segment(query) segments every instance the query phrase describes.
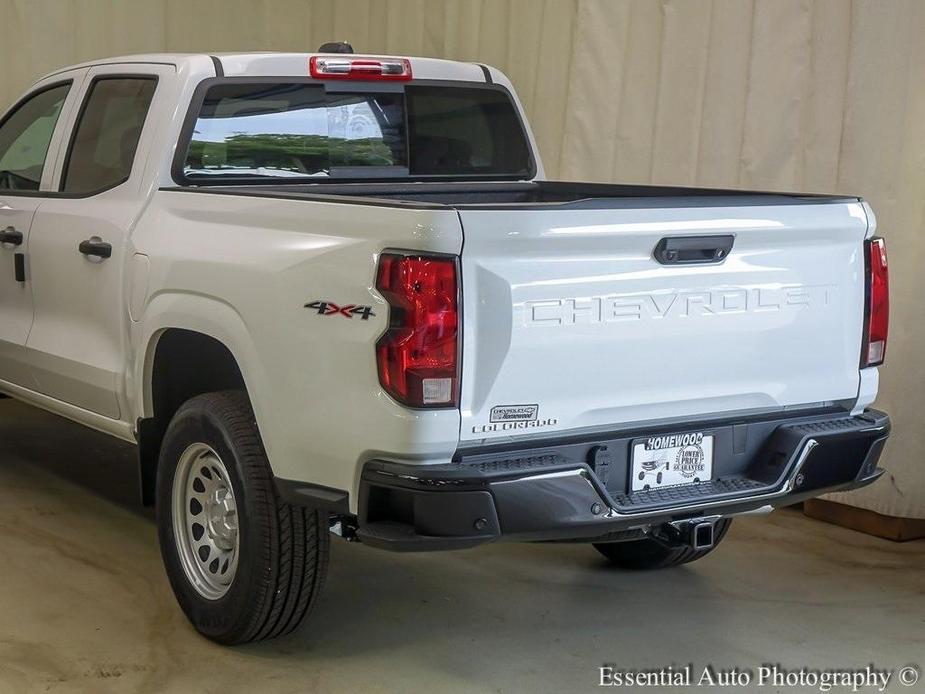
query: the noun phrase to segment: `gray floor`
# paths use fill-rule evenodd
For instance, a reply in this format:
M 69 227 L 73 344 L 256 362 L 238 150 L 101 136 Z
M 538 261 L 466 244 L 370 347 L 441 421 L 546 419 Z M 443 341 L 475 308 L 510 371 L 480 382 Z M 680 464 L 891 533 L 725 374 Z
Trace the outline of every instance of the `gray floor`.
M 393 555 L 335 542 L 326 595 L 308 630 L 284 640 L 231 650 L 214 646 L 191 631 L 175 604 L 162 572 L 151 514 L 137 505 L 131 449 L 9 400 L 0 400 L 0 691 L 187 692 L 593 691 L 604 662 L 631 668 L 683 665 L 750 668 L 776 661 L 787 667 L 898 667 L 925 659 L 925 542 L 898 545 L 809 520 L 789 509 L 766 518 L 737 520 L 722 548 L 701 563 L 667 572 L 634 575 L 610 569 L 590 547 L 566 545 L 500 545 L 449 554 Z

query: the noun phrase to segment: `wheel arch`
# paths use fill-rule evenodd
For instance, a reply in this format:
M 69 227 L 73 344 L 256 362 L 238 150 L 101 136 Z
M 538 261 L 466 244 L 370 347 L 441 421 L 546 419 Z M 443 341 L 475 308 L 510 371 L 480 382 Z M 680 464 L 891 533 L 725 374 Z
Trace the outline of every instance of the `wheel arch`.
M 237 312 L 226 303 L 206 297 L 179 294 L 156 297 L 142 321 L 144 329 L 135 369 L 136 395 L 135 410 L 137 414 L 136 435 L 138 442 L 142 502 L 146 505 L 153 505 L 157 466 L 162 440 L 172 416 L 185 401 L 200 394 L 225 390 L 242 390 L 253 400 L 254 372 L 253 349 L 246 326 Z

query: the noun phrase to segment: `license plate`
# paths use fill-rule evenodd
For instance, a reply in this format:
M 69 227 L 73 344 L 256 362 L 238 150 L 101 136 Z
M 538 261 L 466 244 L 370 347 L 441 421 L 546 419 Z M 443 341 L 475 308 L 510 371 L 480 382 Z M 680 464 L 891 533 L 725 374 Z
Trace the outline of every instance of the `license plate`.
M 680 434 L 662 435 L 636 440 L 633 444 L 631 467 L 631 491 L 647 489 L 693 484 L 710 480 L 712 476 L 713 460 L 713 435 L 700 432 L 691 432 Z

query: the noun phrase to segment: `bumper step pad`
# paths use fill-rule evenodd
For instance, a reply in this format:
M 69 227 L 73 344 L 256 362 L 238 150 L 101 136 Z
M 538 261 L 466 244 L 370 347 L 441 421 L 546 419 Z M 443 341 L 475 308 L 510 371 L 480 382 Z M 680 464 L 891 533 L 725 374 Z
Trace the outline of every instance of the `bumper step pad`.
M 613 499 L 618 507 L 627 509 L 655 507 L 687 503 L 700 499 L 716 497 L 724 497 L 730 494 L 740 494 L 752 491 L 757 492 L 766 486 L 763 482 L 745 478 L 721 479 L 697 484 L 636 491 L 628 494 L 614 494 Z

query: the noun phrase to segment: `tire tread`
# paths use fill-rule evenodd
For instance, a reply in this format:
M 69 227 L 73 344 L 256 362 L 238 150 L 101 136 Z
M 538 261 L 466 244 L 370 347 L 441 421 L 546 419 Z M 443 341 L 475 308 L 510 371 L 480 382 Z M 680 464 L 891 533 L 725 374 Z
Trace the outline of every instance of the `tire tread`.
M 273 638 L 293 632 L 306 620 L 321 593 L 328 566 L 329 542 L 326 513 L 314 509 L 291 506 L 278 496 L 254 415 L 247 394 L 241 391 L 224 391 L 197 396 L 183 405 L 176 416 L 183 416 L 188 409 L 208 410 L 219 419 L 239 458 L 244 477 L 243 483 L 257 512 L 251 522 L 257 524 L 257 535 L 268 540 L 252 550 L 258 553 L 256 565 L 270 569 L 258 578 L 257 588 L 249 598 L 248 619 L 239 632 L 213 638 L 224 643 L 239 644 Z

